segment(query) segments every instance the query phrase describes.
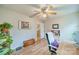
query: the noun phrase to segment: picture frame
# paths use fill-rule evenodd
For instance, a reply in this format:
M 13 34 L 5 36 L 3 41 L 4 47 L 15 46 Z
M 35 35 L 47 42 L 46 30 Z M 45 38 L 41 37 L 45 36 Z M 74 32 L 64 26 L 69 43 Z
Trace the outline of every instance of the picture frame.
M 22 20 L 18 22 L 18 28 L 21 29 L 30 29 L 30 23 L 31 22 Z
M 59 24 L 52 24 L 52 28 L 55 29 L 59 29 Z

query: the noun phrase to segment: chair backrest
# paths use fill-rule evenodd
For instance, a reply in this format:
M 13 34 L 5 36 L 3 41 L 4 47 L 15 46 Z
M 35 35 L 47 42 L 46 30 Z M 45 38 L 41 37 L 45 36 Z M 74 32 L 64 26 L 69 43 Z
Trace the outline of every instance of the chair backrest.
M 52 32 L 48 32 L 47 31 L 46 36 L 49 46 L 53 41 L 54 43 L 54 39 L 55 40 Z

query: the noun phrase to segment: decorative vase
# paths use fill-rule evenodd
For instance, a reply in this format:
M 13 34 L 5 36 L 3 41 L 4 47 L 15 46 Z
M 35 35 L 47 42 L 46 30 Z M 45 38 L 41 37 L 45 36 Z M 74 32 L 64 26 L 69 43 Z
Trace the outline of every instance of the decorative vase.
M 5 27 L 2 31 L 5 33 L 9 32 L 10 31 L 6 28 Z

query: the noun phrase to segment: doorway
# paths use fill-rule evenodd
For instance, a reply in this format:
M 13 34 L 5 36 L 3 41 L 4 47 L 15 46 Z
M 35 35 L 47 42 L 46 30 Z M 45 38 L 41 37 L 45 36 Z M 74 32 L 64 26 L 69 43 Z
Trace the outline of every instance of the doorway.
M 39 43 L 41 38 L 40 37 L 40 24 L 37 24 L 37 42 Z
M 44 23 L 39 23 L 41 24 L 37 24 L 37 41 L 40 42 L 43 38 L 44 40 L 45 35 L 44 37 Z

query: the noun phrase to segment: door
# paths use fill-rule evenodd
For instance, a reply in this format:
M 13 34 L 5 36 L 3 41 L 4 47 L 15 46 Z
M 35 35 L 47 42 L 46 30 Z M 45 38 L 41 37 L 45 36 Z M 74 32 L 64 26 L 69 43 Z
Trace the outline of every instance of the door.
M 37 42 L 40 42 L 40 38 L 41 40 L 40 35 L 40 24 L 37 24 Z

